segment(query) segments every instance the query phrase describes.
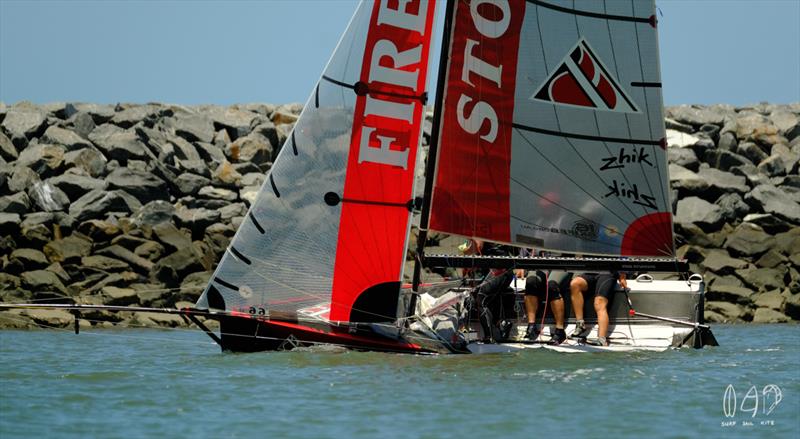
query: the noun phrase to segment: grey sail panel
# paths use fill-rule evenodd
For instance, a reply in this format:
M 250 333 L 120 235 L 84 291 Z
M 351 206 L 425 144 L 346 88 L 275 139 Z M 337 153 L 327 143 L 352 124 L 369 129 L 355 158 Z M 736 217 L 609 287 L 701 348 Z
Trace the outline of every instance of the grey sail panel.
M 197 304 L 199 308 L 218 307 L 222 303 L 225 310 L 243 312 L 267 310 L 293 312 L 313 304 L 330 301 L 331 289 L 341 207 L 327 205 L 323 198 L 325 191 L 341 192 L 345 179 L 356 95 L 351 90 L 322 78 L 307 101 L 303 111 L 277 157 L 256 199 L 214 273 L 213 277 Z M 347 84 L 354 84 L 359 78 L 371 5 L 363 3 L 355 13 L 323 73 L 323 77 Z

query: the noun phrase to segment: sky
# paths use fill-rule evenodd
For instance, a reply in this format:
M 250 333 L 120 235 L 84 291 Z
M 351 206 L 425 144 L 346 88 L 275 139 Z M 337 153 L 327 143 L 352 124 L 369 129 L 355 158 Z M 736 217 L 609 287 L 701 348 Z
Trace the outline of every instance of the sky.
M 357 5 L 355 0 L 156 0 L 0 0 L 0 101 L 10 104 L 24 99 L 37 103 L 68 101 L 103 103 L 130 102 L 163 102 L 183 104 L 225 104 L 255 102 L 278 103 L 305 102 Z M 664 100 L 666 105 L 723 103 L 744 105 L 761 102 L 783 103 L 800 102 L 800 0 L 657 0 Z M 431 54 L 439 54 L 439 37 L 438 32 Z M 441 26 L 442 2 L 436 26 Z M 438 62 L 433 62 L 431 72 L 435 74 Z M 430 81 L 431 96 L 436 82 Z

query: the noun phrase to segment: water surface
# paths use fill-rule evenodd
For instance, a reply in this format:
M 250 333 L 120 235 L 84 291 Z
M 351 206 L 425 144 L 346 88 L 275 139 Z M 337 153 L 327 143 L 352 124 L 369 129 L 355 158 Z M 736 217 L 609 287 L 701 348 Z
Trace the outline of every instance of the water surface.
M 246 354 L 222 354 L 204 333 L 188 330 L 94 330 L 76 335 L 67 331 L 0 331 L 0 438 L 33 437 L 234 437 L 423 437 L 427 438 L 620 436 L 627 437 L 800 437 L 800 325 L 717 326 L 713 329 L 722 346 L 700 350 L 685 349 L 656 353 L 619 353 L 565 354 L 536 350 L 512 354 L 445 356 L 422 356 L 353 352 L 335 349 Z M 723 396 L 729 387 L 727 415 L 723 406 Z M 732 392 L 736 394 L 735 414 L 731 409 Z M 776 390 L 776 385 L 782 398 L 775 406 Z

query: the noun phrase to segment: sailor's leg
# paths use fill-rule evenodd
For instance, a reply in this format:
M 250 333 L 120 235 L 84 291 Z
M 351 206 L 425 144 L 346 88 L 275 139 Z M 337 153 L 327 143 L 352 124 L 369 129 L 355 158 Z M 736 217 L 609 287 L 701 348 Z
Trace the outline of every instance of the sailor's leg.
M 576 320 L 583 321 L 584 317 L 583 309 L 584 305 L 583 293 L 588 290 L 588 283 L 582 276 L 575 276 L 570 283 L 570 293 L 571 301 Z
M 543 282 L 542 278 L 543 274 L 538 271 L 536 273 L 528 276 L 526 280 L 524 301 L 527 320 L 527 323 L 531 324 L 535 323 L 535 319 L 539 300 L 538 296 L 542 290 Z
M 561 329 L 565 329 L 565 306 L 563 298 L 560 297 L 556 299 L 551 301 L 550 304 L 556 323 L 556 328 Z
M 599 296 L 594 296 L 594 308 L 596 312 L 598 321 L 598 337 L 607 337 L 609 322 L 609 318 L 607 310 L 608 301 L 605 297 Z

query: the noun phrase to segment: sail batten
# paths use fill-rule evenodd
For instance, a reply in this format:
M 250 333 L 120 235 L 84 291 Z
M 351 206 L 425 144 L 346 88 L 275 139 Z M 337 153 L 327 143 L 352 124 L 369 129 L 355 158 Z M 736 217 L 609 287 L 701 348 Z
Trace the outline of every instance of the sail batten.
M 452 15 L 454 22 L 446 90 L 440 102 L 443 123 L 437 135 L 440 143 L 437 163 L 448 163 L 436 170 L 431 209 L 430 229 L 505 243 L 571 253 L 640 256 L 673 256 L 674 248 L 667 170 L 654 3 L 650 0 L 610 1 L 513 0 L 496 2 L 472 1 L 458 2 Z

